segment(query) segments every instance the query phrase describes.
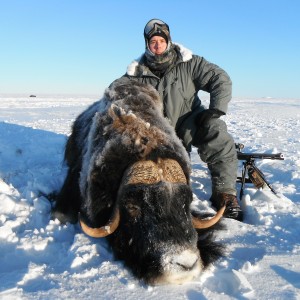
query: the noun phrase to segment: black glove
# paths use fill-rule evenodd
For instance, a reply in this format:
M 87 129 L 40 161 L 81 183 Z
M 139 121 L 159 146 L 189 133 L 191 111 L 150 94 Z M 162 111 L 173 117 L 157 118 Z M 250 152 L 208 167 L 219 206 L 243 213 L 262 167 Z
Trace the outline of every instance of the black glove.
M 218 118 L 226 114 L 216 109 L 207 109 L 202 111 L 197 115 L 197 116 L 195 120 L 196 125 L 200 127 L 206 124 L 210 119 L 214 118 Z

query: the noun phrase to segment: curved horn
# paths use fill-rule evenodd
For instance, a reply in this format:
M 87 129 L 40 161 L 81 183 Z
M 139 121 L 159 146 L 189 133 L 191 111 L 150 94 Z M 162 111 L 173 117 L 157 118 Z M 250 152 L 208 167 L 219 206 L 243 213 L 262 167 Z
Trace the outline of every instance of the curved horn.
M 120 218 L 120 216 L 119 209 L 116 209 L 112 217 L 108 222 L 107 224 L 101 227 L 97 228 L 92 228 L 88 226 L 80 219 L 79 218 L 80 225 L 84 233 L 91 237 L 98 238 L 105 237 L 113 233 L 117 228 L 119 224 Z
M 210 219 L 206 220 L 200 219 L 196 217 L 192 216 L 192 221 L 194 228 L 199 229 L 203 229 L 208 228 L 212 226 L 218 222 L 221 218 L 225 210 L 226 206 L 223 206 L 217 213 L 215 216 Z

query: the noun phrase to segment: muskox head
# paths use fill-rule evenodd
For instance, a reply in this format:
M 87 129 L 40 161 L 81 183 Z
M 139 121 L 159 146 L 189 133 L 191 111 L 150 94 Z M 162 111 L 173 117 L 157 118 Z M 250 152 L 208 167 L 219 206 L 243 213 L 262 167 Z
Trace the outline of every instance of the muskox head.
M 143 279 L 149 284 L 180 283 L 190 280 L 201 273 L 206 264 L 199 249 L 198 235 L 196 229 L 208 228 L 216 223 L 222 216 L 224 209 L 218 212 L 216 216 L 208 220 L 202 220 L 192 216 L 190 209 L 190 205 L 192 201 L 192 190 L 178 162 L 171 159 L 158 159 L 157 161 L 143 160 L 132 165 L 125 171 L 111 218 L 107 224 L 99 228 L 90 228 L 81 220 L 81 225 L 84 232 L 93 237 L 100 237 L 109 236 L 112 247 L 117 258 L 124 260 L 126 265 L 131 269 L 136 276 Z

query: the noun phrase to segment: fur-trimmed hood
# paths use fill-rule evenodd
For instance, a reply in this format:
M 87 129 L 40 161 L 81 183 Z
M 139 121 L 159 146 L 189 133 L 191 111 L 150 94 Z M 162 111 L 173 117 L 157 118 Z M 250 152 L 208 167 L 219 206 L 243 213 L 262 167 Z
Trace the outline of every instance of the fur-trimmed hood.
M 144 74 L 148 73 L 148 68 L 145 66 L 144 61 L 144 54 L 142 54 L 139 58 L 135 59 L 132 63 L 131 62 L 127 68 L 127 70 L 126 74 L 130 76 L 136 76 L 140 74 Z M 173 43 L 173 46 L 174 44 L 176 50 L 181 54 L 181 58 L 180 62 L 185 62 L 191 60 L 193 55 L 192 51 L 177 43 Z

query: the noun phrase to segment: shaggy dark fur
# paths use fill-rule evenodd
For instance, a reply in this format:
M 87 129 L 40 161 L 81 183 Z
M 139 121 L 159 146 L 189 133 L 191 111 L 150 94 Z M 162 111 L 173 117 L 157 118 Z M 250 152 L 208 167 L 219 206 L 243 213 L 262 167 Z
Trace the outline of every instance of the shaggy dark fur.
M 192 227 L 190 207 L 192 199 L 192 191 L 189 183 L 190 177 L 190 165 L 189 158 L 181 142 L 177 137 L 174 130 L 163 116 L 161 103 L 157 92 L 153 87 L 134 82 L 127 84 L 116 85 L 107 90 L 102 100 L 94 104 L 81 114 L 74 123 L 72 133 L 67 142 L 65 156 L 69 169 L 65 182 L 57 198 L 56 205 L 52 216 L 64 223 L 69 222 L 73 223 L 77 222 L 79 212 L 85 223 L 92 227 L 97 227 L 105 225 L 110 217 L 115 206 L 120 208 L 120 223 L 118 228 L 109 238 L 113 251 L 118 258 L 123 259 L 137 277 L 141 278 L 150 283 L 160 282 L 160 276 L 165 276 L 164 260 L 178 268 L 182 268 L 184 273 L 189 268 L 180 264 L 183 259 L 180 255 L 182 251 L 187 250 L 197 254 L 201 259 L 203 268 L 222 256 L 221 246 L 213 242 L 211 234 L 199 240 L 196 230 Z M 181 167 L 186 177 L 187 184 L 177 183 L 160 182 L 153 184 L 122 184 L 122 178 L 125 170 L 137 161 L 146 160 L 156 161 L 159 159 L 168 158 L 176 160 Z M 171 262 L 176 259 L 181 262 L 177 263 Z

